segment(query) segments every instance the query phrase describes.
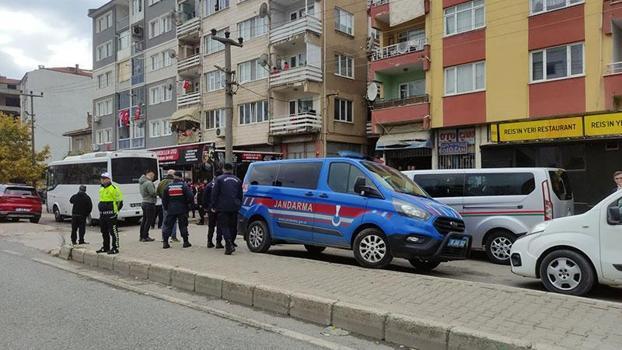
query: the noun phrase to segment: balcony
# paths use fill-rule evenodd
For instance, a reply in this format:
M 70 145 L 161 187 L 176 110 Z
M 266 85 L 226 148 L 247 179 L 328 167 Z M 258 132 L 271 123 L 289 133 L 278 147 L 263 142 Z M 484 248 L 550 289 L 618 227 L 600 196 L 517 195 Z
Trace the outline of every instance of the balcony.
M 606 73 L 607 75 L 612 74 L 618 74 L 622 73 L 622 61 L 618 62 L 614 62 L 607 65 L 607 69 Z
M 290 69 L 271 74 L 270 79 L 270 86 L 273 87 L 283 86 L 306 81 L 322 82 L 322 72 L 321 68 L 315 66 L 307 65 L 305 66 L 297 67 Z
M 426 37 L 422 37 L 392 45 L 387 46 L 378 48 L 372 53 L 372 61 L 376 61 L 406 54 L 419 51 L 423 51 L 427 42 Z
M 318 18 L 311 16 L 307 16 L 297 20 L 287 23 L 272 30 L 270 34 L 270 42 L 273 44 L 286 41 L 293 37 L 304 34 L 307 32 L 311 32 L 319 36 L 322 34 L 322 23 Z
M 193 34 L 198 34 L 199 31 L 201 26 L 201 22 L 199 17 L 193 17 L 177 27 L 176 34 L 178 38 L 186 36 Z
M 366 135 L 369 137 L 377 137 L 378 135 L 377 131 L 376 133 L 373 127 L 373 123 L 370 121 L 366 123 Z
M 424 95 L 414 96 L 406 98 L 388 99 L 378 99 L 374 101 L 372 113 L 372 118 L 373 128 L 377 124 L 390 124 L 414 122 L 423 120 L 430 113 L 429 102 L 429 95 L 425 94 Z
M 198 67 L 201 63 L 201 59 L 200 55 L 195 55 L 190 57 L 182 59 L 177 62 L 178 71 L 181 71 L 189 69 L 194 67 Z
M 201 99 L 201 93 L 199 92 L 191 92 L 193 93 L 189 93 L 182 95 L 177 96 L 177 107 L 179 108 L 191 105 L 200 103 Z
M 277 136 L 297 134 L 314 133 L 321 131 L 322 124 L 321 117 L 311 114 L 306 113 L 302 114 L 276 118 L 270 120 L 270 127 L 269 134 Z

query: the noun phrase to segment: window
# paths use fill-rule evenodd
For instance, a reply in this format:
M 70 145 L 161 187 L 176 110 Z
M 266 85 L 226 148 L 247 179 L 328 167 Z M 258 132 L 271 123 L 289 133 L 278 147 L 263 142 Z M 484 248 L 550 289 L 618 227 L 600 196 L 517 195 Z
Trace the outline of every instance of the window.
M 329 170 L 328 184 L 331 189 L 336 192 L 343 193 L 354 194 L 359 195 L 354 189 L 357 178 L 364 178 L 367 186 L 369 186 L 377 190 L 373 182 L 360 170 L 356 166 L 346 163 L 334 162 L 336 163 L 331 163 Z
M 414 181 L 424 189 L 431 197 L 435 198 L 458 197 L 462 197 L 464 190 L 464 174 L 423 174 L 414 176 Z
M 258 59 L 253 59 L 255 60 L 248 61 L 238 64 L 238 68 L 237 72 L 238 76 L 238 82 L 241 83 L 263 79 L 268 77 L 268 71 L 260 64 Z
M 96 61 L 99 61 L 106 58 L 111 56 L 112 54 L 112 41 L 108 41 L 104 43 L 97 46 L 96 51 Z
M 296 100 L 289 101 L 289 115 L 310 114 L 315 115 L 315 111 L 313 105 L 313 99 L 300 99 Z
M 225 85 L 225 73 L 219 70 L 217 70 L 206 73 L 205 78 L 206 76 L 206 84 L 208 92 L 216 91 L 217 90 L 224 89 Z
M 339 54 L 335 55 L 335 63 L 336 65 L 335 70 L 335 74 L 343 77 L 354 78 L 353 67 L 353 57 Z
M 112 72 L 109 71 L 101 74 L 97 76 L 98 89 L 101 89 L 106 88 L 110 85 L 112 77 Z
M 237 24 L 238 32 L 238 36 L 242 37 L 246 41 L 247 41 L 260 36 L 266 34 L 268 30 L 267 16 L 263 18 L 257 16 L 241 22 Z
M 225 110 L 223 109 L 219 109 L 215 110 L 211 110 L 206 112 L 206 120 L 205 124 L 207 129 L 225 128 Z
M 249 103 L 239 105 L 239 125 L 257 123 L 266 121 L 269 119 L 268 112 L 268 100 L 263 100 L 265 101 L 260 101 Z
M 570 182 L 568 176 L 566 172 L 561 170 L 556 171 L 549 171 L 549 176 L 551 180 L 551 187 L 553 191 L 559 200 L 573 200 L 573 195 L 572 189 L 570 186 Z
M 535 181 L 533 173 L 492 173 L 488 174 L 466 174 L 465 179 L 464 196 L 498 196 L 525 195 L 529 194 L 535 190 Z
M 97 33 L 101 32 L 111 27 L 112 25 L 112 12 L 109 12 L 101 16 L 96 19 L 96 28 L 95 28 Z
M 579 43 L 571 45 L 555 47 L 531 52 L 531 81 L 536 82 L 575 76 L 584 74 L 584 47 L 583 43 Z
M 478 62 L 457 66 L 445 68 L 445 95 L 451 95 L 484 90 L 485 88 L 485 62 Z
M 151 6 L 161 1 L 159 0 L 148 0 L 148 6 Z
M 96 102 L 96 108 L 95 115 L 100 117 L 103 116 L 112 114 L 112 99 L 109 99 L 105 100 Z
M 150 121 L 149 126 L 149 135 L 151 138 L 160 137 L 162 134 L 162 124 L 160 120 L 153 120 L 155 121 Z
M 335 105 L 334 118 L 336 121 L 351 122 L 353 121 L 352 101 L 336 98 L 335 101 Z
M 584 0 L 530 0 L 531 10 L 531 14 L 537 14 L 555 10 L 567 7 L 584 2 Z
M 162 136 L 168 136 L 172 135 L 172 125 L 171 121 L 167 119 L 162 121 L 163 125 Z
M 120 50 L 128 49 L 130 45 L 130 37 L 129 30 L 128 32 L 127 30 L 120 33 L 117 39 L 117 51 L 122 51 Z
M 172 16 L 169 14 L 162 16 L 153 20 L 149 22 L 149 38 L 153 38 L 172 30 Z
M 450 35 L 457 34 L 481 28 L 485 26 L 485 17 L 484 0 L 476 0 L 456 5 L 445 9 L 444 13 L 445 25 L 445 35 Z
M 305 189 L 316 189 L 322 165 L 322 162 L 297 162 L 295 163 L 282 163 L 279 168 L 277 180 L 275 182 L 275 186 Z
M 230 0 L 206 0 L 205 3 L 205 15 L 208 16 L 228 8 Z
M 153 71 L 168 67 L 172 65 L 172 59 L 169 50 L 165 50 L 150 57 L 151 65 L 151 70 Z
M 125 157 L 123 158 L 115 158 L 111 160 L 111 164 L 112 176 L 115 183 L 122 184 L 136 184 L 146 169 L 150 169 L 157 170 L 158 168 L 157 160 L 154 158 L 133 158 Z
M 132 14 L 135 16 L 142 12 L 142 4 L 143 0 L 132 0 L 131 6 L 132 8 Z
M 218 52 L 224 50 L 224 44 L 218 41 L 214 40 L 211 39 L 211 35 L 207 35 L 205 36 L 204 37 L 204 46 L 206 49 L 206 54 L 210 54 Z M 225 32 L 229 28 L 225 28 L 217 32 L 215 36 L 219 37 L 223 37 Z
M 274 183 L 279 166 L 277 165 L 255 165 L 247 182 L 251 185 L 272 186 Z
M 167 84 L 163 84 L 161 85 L 149 88 L 149 104 L 152 105 L 170 101 L 172 100 L 172 88 Z
M 101 129 L 96 131 L 96 138 L 95 142 L 100 145 L 103 144 L 107 144 L 112 142 L 112 128 L 109 128 L 105 129 Z
M 350 35 L 353 35 L 353 14 L 342 9 L 335 7 L 335 26 L 336 30 L 337 30 Z
M 406 99 L 410 97 L 416 96 L 420 96 L 425 94 L 425 79 L 420 79 L 422 80 L 418 80 L 401 83 L 399 86 L 399 93 L 400 99 Z

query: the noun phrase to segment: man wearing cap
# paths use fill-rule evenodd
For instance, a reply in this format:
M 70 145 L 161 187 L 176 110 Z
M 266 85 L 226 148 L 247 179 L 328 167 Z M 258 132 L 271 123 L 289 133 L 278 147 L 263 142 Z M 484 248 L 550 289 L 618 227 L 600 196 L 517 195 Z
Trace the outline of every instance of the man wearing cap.
M 79 192 L 75 194 L 70 198 L 70 202 L 72 205 L 72 217 L 71 240 L 73 245 L 80 244 L 86 244 L 85 239 L 84 241 L 86 219 L 90 214 L 92 210 L 92 203 L 91 199 L 86 192 L 86 185 L 79 185 Z M 77 236 L 78 230 L 79 232 L 79 236 Z
M 173 182 L 169 183 L 164 190 L 162 200 L 163 209 L 167 214 L 164 220 L 163 233 L 163 248 L 166 249 L 170 248 L 169 239 L 171 232 L 176 221 L 177 221 L 180 233 L 183 239 L 183 248 L 191 247 L 188 237 L 188 212 L 194 199 L 193 193 L 183 179 L 181 172 L 175 172 Z
M 165 188 L 171 183 L 174 179 L 175 170 L 169 168 L 165 177 L 160 182 L 157 187 L 157 194 L 160 199 L 164 198 L 163 197 Z M 177 230 L 177 225 L 176 221 L 173 225 L 170 237 L 171 237 L 172 241 L 178 242 L 177 235 L 176 236 Z M 162 213 L 163 221 L 166 219 L 167 213 L 164 207 L 162 207 Z M 162 224 L 162 233 L 164 236 L 164 227 Z
M 216 179 L 212 192 L 212 211 L 217 213 L 217 230 L 223 234 L 226 244 L 225 255 L 231 255 L 235 250 L 235 245 L 234 241 L 237 234 L 237 228 L 238 212 L 241 207 L 243 197 L 242 186 L 240 179 L 233 175 L 233 167 L 231 163 L 226 163 L 223 168 L 224 174 L 220 176 Z
M 119 254 L 119 239 L 117 223 L 117 218 L 119 211 L 123 205 L 123 200 L 122 193 L 117 185 L 112 183 L 110 174 L 106 172 L 101 175 L 101 186 L 99 190 L 99 202 L 98 206 L 100 213 L 100 225 L 103 242 L 102 248 L 96 252 L 98 253 Z

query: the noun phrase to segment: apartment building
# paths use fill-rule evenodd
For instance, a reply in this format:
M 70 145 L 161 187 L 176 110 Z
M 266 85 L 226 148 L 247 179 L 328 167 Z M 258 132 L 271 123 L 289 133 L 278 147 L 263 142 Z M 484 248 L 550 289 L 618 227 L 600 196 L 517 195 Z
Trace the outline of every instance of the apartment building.
M 211 38 L 211 29 L 216 30 L 218 36 L 224 36 L 227 31 L 232 39 L 243 38 L 243 48 L 232 47 L 232 67 L 235 73 L 233 120 L 233 141 L 235 149 L 264 154 L 275 152 L 287 158 L 313 157 L 333 154 L 344 149 L 362 151 L 366 142 L 365 131 L 367 116 L 367 106 L 363 98 L 365 89 L 367 60 L 364 48 L 367 37 L 367 22 L 366 5 L 364 1 L 334 0 L 321 1 L 305 0 L 240 1 L 230 0 L 178 0 L 178 48 L 177 52 L 179 91 L 177 102 L 178 110 L 173 119 L 180 144 L 214 143 L 217 148 L 224 148 L 225 120 L 225 75 L 218 67 L 224 67 L 224 46 Z
M 0 113 L 2 113 L 13 116 L 18 116 L 20 113 L 20 80 L 8 78 L 4 76 L 0 76 Z
M 95 86 L 95 95 L 92 102 L 93 120 L 93 149 L 98 150 L 116 150 L 160 147 L 177 143 L 170 126 L 170 118 L 176 109 L 176 65 L 175 50 L 177 46 L 175 12 L 176 0 L 112 0 L 99 8 L 90 10 L 88 15 L 93 19 L 93 82 Z
M 92 127 L 91 129 L 92 121 L 92 115 L 89 113 L 86 118 L 86 127 L 78 129 L 71 130 L 64 133 L 63 132 L 63 136 L 69 138 L 69 155 L 73 156 L 87 153 L 92 152 Z
M 598 201 L 611 190 L 611 173 L 619 167 L 622 115 L 619 111 L 622 91 L 622 2 L 607 0 L 540 0 L 510 1 L 474 0 L 408 1 L 412 13 L 405 19 L 406 9 L 401 0 L 371 0 L 369 4 L 370 22 L 379 45 L 372 50 L 369 78 L 371 86 L 373 132 L 378 134 L 375 149 L 392 165 L 403 168 L 450 168 L 524 166 L 547 166 L 567 168 L 571 182 L 592 184 L 575 188 L 575 201 L 586 207 Z

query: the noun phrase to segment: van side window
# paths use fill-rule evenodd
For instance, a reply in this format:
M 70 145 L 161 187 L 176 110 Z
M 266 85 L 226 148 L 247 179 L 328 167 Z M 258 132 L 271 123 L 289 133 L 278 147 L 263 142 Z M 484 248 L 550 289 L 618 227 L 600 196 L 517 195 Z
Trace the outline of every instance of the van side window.
M 488 174 L 467 174 L 465 184 L 465 196 L 497 196 L 520 195 L 525 195 L 529 194 L 535 190 L 535 181 L 533 173 L 490 173 Z
M 464 174 L 423 174 L 414 176 L 414 181 L 422 187 L 432 198 L 457 197 L 462 197 L 464 190 Z
M 354 186 L 357 178 L 365 178 L 367 186 L 377 189 L 373 182 L 360 170 L 356 167 L 350 164 L 346 163 L 335 162 L 330 164 L 328 182 L 329 187 L 335 192 L 353 194 L 359 194 L 354 191 Z
M 568 176 L 566 172 L 561 170 L 559 171 L 549 171 L 549 175 L 551 182 L 551 187 L 553 191 L 559 200 L 569 200 L 573 199 L 573 195 Z
M 248 181 L 250 185 L 255 185 L 272 186 L 274 182 L 278 168 L 278 165 L 274 164 L 268 165 L 258 165 L 254 166 L 251 174 Z
M 307 163 L 303 162 L 297 163 L 281 163 L 279 169 L 277 179 L 274 185 L 277 186 L 306 189 L 316 189 L 319 177 L 322 167 L 322 162 L 311 162 Z

